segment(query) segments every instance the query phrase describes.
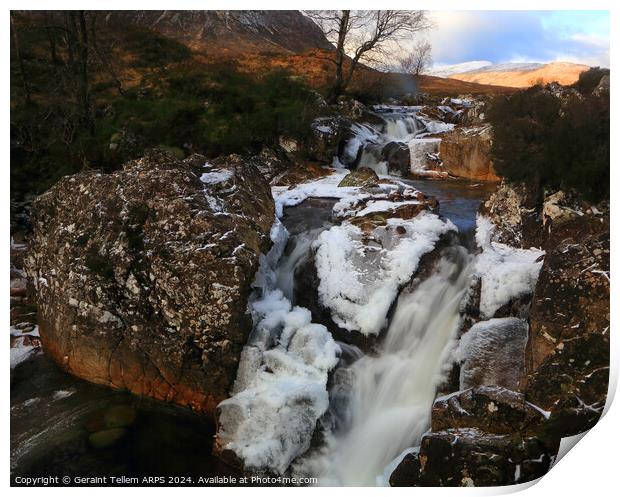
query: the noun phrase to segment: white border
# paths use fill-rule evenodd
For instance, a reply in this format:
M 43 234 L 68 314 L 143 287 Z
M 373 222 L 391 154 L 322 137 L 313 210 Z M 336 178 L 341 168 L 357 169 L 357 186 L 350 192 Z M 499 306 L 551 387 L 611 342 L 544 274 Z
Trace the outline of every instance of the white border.
M 394 495 L 444 495 L 448 494 L 471 495 L 499 495 L 523 490 L 529 497 L 559 495 L 607 495 L 616 490 L 618 475 L 617 467 L 620 419 L 620 409 L 616 404 L 608 402 L 605 416 L 550 472 L 536 483 L 500 488 L 473 488 L 450 489 L 435 488 L 395 489 L 351 489 L 347 488 L 327 489 L 303 488 L 297 489 L 268 487 L 262 488 L 183 488 L 183 492 L 202 496 L 206 494 L 235 495 L 251 492 L 259 497 L 294 492 L 327 495 L 365 495 L 385 492 Z M 618 20 L 620 8 L 618 2 L 596 0 L 580 1 L 545 0 L 472 0 L 468 1 L 424 0 L 414 2 L 394 1 L 377 3 L 364 0 L 336 2 L 338 7 L 359 8 L 386 8 L 442 10 L 611 10 L 611 46 L 616 48 L 619 28 Z M 52 9 L 140 9 L 173 8 L 177 10 L 194 9 L 304 9 L 333 8 L 335 2 L 323 0 L 290 2 L 274 1 L 249 2 L 245 1 L 212 1 L 178 0 L 174 2 L 159 1 L 109 0 L 104 3 L 89 1 L 25 1 L 7 1 L 9 8 L 19 10 Z M 10 159 L 8 142 L 10 122 L 6 106 L 2 124 L 4 135 L 4 165 L 2 169 L 3 180 L 1 184 L 4 213 L 2 224 L 1 246 L 6 258 L 2 270 L 6 284 L 9 279 L 9 169 Z M 16 496 L 40 491 L 50 495 L 82 495 L 86 493 L 94 495 L 146 493 L 150 496 L 171 495 L 176 489 L 164 488 L 134 489 L 130 488 L 53 488 L 45 489 L 11 488 L 10 492 Z M 2 435 L 5 445 L 0 466 L 4 474 L 4 486 L 9 486 L 9 398 L 8 351 L 5 351 L 5 379 L 2 390 L 6 422 L 2 426 Z M 618 370 L 618 344 L 615 333 L 615 322 L 619 301 L 612 285 L 611 307 L 612 357 L 609 400 L 613 398 L 617 386 Z M 9 12 L 6 8 L 1 26 L 3 45 L 1 65 L 4 70 L 3 87 L 5 96 L 9 95 Z M 618 84 L 614 73 L 611 80 L 612 90 L 612 112 L 611 137 L 617 137 L 617 100 Z M 611 195 L 618 184 L 618 148 L 612 139 L 611 162 Z M 612 248 L 617 246 L 618 233 L 617 212 L 613 212 L 611 224 Z M 618 253 L 612 250 L 611 267 L 617 267 Z M 617 67 L 616 53 L 611 49 L 611 66 Z M 3 312 L 7 325 L 9 308 L 6 303 Z

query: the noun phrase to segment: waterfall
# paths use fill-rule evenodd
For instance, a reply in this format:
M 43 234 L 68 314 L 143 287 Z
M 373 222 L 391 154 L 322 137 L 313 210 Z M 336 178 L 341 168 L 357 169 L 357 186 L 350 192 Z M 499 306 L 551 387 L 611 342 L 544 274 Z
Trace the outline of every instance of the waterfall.
M 414 116 L 404 116 L 399 115 L 386 118 L 386 125 L 385 134 L 390 141 L 408 141 L 425 130 L 425 126 Z
M 341 412 L 332 414 L 341 422 L 335 427 L 325 450 L 305 465 L 318 475 L 322 484 L 359 486 L 380 484 L 384 469 L 408 448 L 419 444 L 422 434 L 429 429 L 431 410 L 437 387 L 447 374 L 446 368 L 460 322 L 459 312 L 460 302 L 469 285 L 471 256 L 461 247 L 453 247 L 446 252 L 432 275 L 411 292 L 402 292 L 386 336 L 376 356 L 364 356 L 338 375 L 348 383 L 348 402 L 339 402 Z M 343 386 L 336 381 L 339 397 Z

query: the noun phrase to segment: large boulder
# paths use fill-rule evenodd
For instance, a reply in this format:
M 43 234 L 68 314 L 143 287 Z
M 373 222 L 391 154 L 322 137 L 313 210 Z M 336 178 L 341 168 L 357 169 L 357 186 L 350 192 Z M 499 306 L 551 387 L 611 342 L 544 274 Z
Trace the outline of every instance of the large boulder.
M 320 117 L 312 123 L 310 135 L 306 142 L 305 150 L 305 154 L 309 159 L 331 164 L 334 157 L 339 156 L 343 143 L 351 134 L 352 121 L 342 116 Z
M 33 229 L 28 260 L 28 274 L 35 284 L 41 337 L 45 351 L 66 371 L 89 381 L 188 406 L 212 414 L 217 404 L 227 397 L 233 383 L 241 350 L 253 325 L 245 309 L 260 255 L 270 247 L 269 233 L 275 216 L 270 189 L 255 167 L 236 156 L 206 165 L 204 158 L 194 156 L 182 162 L 157 149 L 112 174 L 89 172 L 66 177 L 35 201 L 33 208 Z
M 442 135 L 440 146 L 440 155 L 445 169 L 450 175 L 481 181 L 495 181 L 499 180 L 492 163 L 490 154 L 492 137 L 490 126 L 480 127 L 458 128 Z

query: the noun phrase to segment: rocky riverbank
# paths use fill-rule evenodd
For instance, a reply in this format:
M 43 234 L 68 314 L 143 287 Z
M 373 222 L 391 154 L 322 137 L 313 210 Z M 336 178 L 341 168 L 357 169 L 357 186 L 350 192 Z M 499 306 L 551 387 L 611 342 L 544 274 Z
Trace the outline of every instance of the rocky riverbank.
M 389 479 L 392 485 L 430 485 L 453 486 L 507 485 L 524 482 L 543 476 L 554 462 L 561 438 L 584 432 L 593 426 L 602 414 L 607 396 L 609 365 L 609 204 L 590 205 L 559 191 L 540 199 L 522 185 L 503 184 L 481 208 L 478 220 L 477 241 L 484 255 L 485 244 L 513 255 L 496 261 L 507 270 L 501 281 L 507 285 L 523 267 L 524 261 L 514 258 L 515 251 L 540 250 L 536 272 L 525 286 L 492 312 L 483 312 L 485 286 L 497 291 L 483 273 L 470 298 L 465 314 L 464 327 L 454 367 L 460 370 L 459 381 L 444 389 L 448 393 L 438 397 L 433 405 L 431 430 L 422 438 L 420 445 L 405 456 Z

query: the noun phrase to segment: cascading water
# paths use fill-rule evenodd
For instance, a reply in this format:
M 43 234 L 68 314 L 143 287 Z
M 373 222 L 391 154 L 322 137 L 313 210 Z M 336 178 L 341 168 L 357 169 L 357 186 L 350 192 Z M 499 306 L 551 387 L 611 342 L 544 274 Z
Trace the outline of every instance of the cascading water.
M 392 117 L 387 117 L 386 120 L 385 135 L 389 138 L 396 141 L 407 141 L 411 139 L 421 132 L 425 131 L 425 126 L 414 116 L 399 115 Z
M 335 403 L 331 408 L 341 412 L 331 412 L 339 421 L 324 451 L 304 464 L 319 477 L 323 485 L 379 485 L 385 469 L 405 449 L 419 444 L 422 435 L 429 427 L 431 409 L 437 387 L 445 377 L 445 369 L 460 321 L 459 312 L 460 302 L 469 285 L 471 257 L 463 247 L 453 247 L 440 261 L 434 273 L 411 292 L 402 292 L 385 339 L 376 356 L 364 356 L 337 376 L 348 379 L 348 401 Z M 337 385 L 338 395 L 342 396 L 343 385 Z
M 400 142 L 408 145 L 420 141 L 417 137 L 421 136 L 428 132 L 426 123 L 417 117 L 418 107 L 399 108 L 397 112 L 392 109 L 388 112 L 382 111 L 376 112 L 383 118 L 384 124 L 372 127 L 368 126 L 355 125 L 352 129 L 356 136 L 349 141 L 348 145 L 345 149 L 345 159 L 350 161 L 352 157 L 357 157 L 358 149 L 363 148 L 357 167 L 367 167 L 374 170 L 377 174 L 384 175 L 389 174 L 389 168 L 382 151 L 384 146 L 391 142 Z M 427 146 L 417 154 L 418 146 L 411 147 L 411 165 L 413 169 L 420 169 L 419 164 L 426 155 Z

